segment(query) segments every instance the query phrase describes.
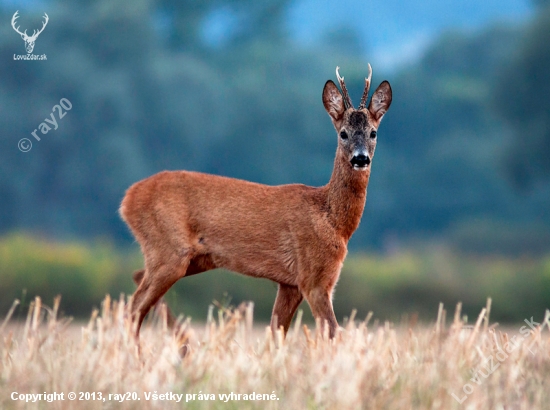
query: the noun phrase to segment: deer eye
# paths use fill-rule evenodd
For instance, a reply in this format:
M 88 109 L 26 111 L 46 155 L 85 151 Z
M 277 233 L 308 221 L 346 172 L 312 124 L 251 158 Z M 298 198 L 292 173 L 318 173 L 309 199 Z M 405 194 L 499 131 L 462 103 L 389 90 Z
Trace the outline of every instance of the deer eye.
M 376 138 L 377 134 L 377 132 L 373 130 L 370 134 L 370 138 L 372 139 Z
M 342 130 L 340 134 L 340 138 L 344 140 L 348 139 L 348 135 L 346 131 L 344 130 Z

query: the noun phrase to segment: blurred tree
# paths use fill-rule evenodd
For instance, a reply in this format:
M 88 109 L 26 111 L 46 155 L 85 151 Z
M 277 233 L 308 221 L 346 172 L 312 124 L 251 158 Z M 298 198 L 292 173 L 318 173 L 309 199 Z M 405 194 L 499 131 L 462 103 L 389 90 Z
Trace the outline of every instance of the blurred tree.
M 158 0 L 158 9 L 162 16 L 166 16 L 165 23 L 168 27 L 169 46 L 173 49 L 197 52 L 204 48 L 204 42 L 202 36 L 202 26 L 206 17 L 210 14 L 220 10 L 226 14 L 234 15 L 237 19 L 231 23 L 239 26 L 226 33 L 225 45 L 240 45 L 244 42 L 261 39 L 272 41 L 284 34 L 284 26 L 283 22 L 284 14 L 291 0 L 263 0 L 259 1 L 247 0 L 210 0 L 198 2 L 191 0 L 180 1 L 176 0 Z
M 497 111 L 510 126 L 509 146 L 504 156 L 502 167 L 510 181 L 517 187 L 525 190 L 537 181 L 550 179 L 550 98 L 550 44 L 549 40 L 550 26 L 550 6 L 541 10 L 527 31 L 512 63 L 502 68 L 494 93 L 494 105 Z
M 323 35 L 322 42 L 325 47 L 332 52 L 336 52 L 340 54 L 355 55 L 361 55 L 365 54 L 364 46 L 358 33 L 353 29 L 347 26 L 340 26 L 329 30 Z

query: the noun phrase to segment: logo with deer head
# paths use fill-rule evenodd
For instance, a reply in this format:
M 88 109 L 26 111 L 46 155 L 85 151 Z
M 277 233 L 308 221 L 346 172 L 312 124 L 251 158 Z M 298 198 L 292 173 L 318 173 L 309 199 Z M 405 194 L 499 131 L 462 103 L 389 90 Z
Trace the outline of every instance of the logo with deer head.
M 36 39 L 44 29 L 48 23 L 49 19 L 48 15 L 45 12 L 43 17 L 44 19 L 43 25 L 41 29 L 37 31 L 38 30 L 33 30 L 33 34 L 31 36 L 27 35 L 27 29 L 23 32 L 19 31 L 19 26 L 16 27 L 16 20 L 19 18 L 18 11 L 16 11 L 12 18 L 11 24 L 13 28 L 17 33 L 21 35 L 22 38 L 25 42 L 25 47 L 28 54 L 32 53 L 34 48 Z

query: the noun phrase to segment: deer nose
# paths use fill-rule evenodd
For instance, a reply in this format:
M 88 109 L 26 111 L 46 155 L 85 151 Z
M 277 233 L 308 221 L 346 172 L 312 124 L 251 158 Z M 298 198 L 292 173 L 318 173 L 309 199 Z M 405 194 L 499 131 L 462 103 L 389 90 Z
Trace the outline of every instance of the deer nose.
M 369 165 L 371 161 L 370 157 L 369 156 L 362 153 L 358 154 L 356 154 L 352 157 L 351 162 L 351 163 L 355 168 L 355 166 L 360 167 L 365 167 Z

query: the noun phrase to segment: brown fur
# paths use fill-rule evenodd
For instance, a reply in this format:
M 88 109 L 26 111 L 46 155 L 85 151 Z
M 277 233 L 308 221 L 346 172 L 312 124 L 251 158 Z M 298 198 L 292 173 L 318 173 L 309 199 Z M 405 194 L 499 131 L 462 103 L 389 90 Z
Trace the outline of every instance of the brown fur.
M 272 317 L 272 328 L 280 326 L 287 331 L 296 310 L 303 298 L 307 300 L 315 317 L 328 325 L 330 338 L 334 336 L 338 325 L 332 307 L 332 294 L 347 252 L 347 243 L 359 224 L 363 212 L 370 173 L 370 166 L 357 171 L 350 163 L 354 150 L 362 146 L 372 160 L 376 139 L 370 138 L 372 130 L 376 130 L 383 115 L 391 104 L 391 89 L 386 81 L 376 90 L 368 109 L 345 109 L 341 95 L 333 82 L 328 81 L 323 91 L 323 102 L 338 133 L 345 128 L 350 137 L 345 141 L 339 138 L 332 177 L 327 185 L 317 188 L 299 184 L 270 186 L 219 176 L 187 171 L 161 172 L 131 186 L 122 201 L 120 212 L 141 246 L 145 262 L 145 270 L 136 272 L 134 279 L 139 285 L 133 297 L 132 313 L 137 323 L 137 334 L 145 316 L 150 309 L 178 279 L 216 268 L 223 268 L 250 276 L 269 279 L 279 284 Z

